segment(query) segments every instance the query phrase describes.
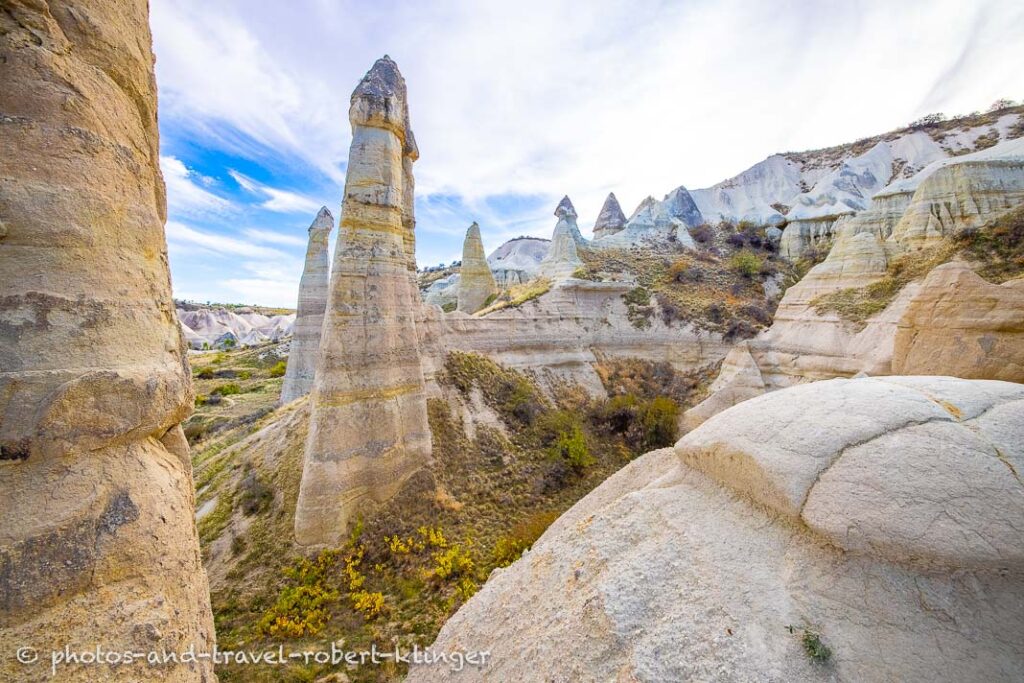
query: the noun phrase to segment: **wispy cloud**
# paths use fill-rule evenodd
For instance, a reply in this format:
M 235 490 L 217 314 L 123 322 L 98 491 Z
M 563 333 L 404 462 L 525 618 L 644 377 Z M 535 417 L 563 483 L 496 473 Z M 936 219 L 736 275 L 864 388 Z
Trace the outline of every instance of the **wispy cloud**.
M 998 97 L 1024 97 L 1024 4 L 1010 0 L 938 0 L 756 3 L 739 0 L 593 0 L 583 12 L 576 0 L 522 0 L 514 4 L 456 0 L 427 3 L 367 2 L 254 3 L 245 1 L 153 0 L 152 9 L 162 127 L 167 137 L 230 152 L 267 171 L 256 178 L 291 178 L 255 183 L 248 165 L 237 165 L 258 209 L 282 213 L 316 212 L 315 191 L 294 178 L 305 174 L 311 185 L 341 187 L 350 137 L 347 115 L 349 92 L 374 60 L 386 52 L 396 59 L 408 82 L 412 123 L 422 155 L 416 166 L 420 262 L 435 263 L 458 251 L 466 225 L 477 219 L 489 250 L 501 236 L 525 233 L 550 237 L 553 206 L 564 193 L 573 198 L 586 234 L 608 192 L 615 190 L 627 214 L 648 194 L 660 196 L 680 184 L 701 188 L 734 175 L 772 153 L 825 146 L 885 131 L 937 109 L 951 114 L 983 108 Z M 530 198 L 522 203 L 494 203 L 508 197 Z
M 243 230 L 243 235 L 257 243 L 265 243 L 298 246 L 303 247 L 307 245 L 308 239 L 303 236 L 285 234 L 269 230 L 251 228 Z
M 208 179 L 190 169 L 178 158 L 171 156 L 160 156 L 160 165 L 167 189 L 169 210 L 174 214 L 191 215 L 226 212 L 232 208 L 231 202 L 209 191 L 195 181 L 210 184 Z
M 234 180 L 249 193 L 267 198 L 259 206 L 269 211 L 284 213 L 315 213 L 322 206 L 314 200 L 296 193 L 262 184 L 232 169 L 228 172 Z
M 177 221 L 168 221 L 166 225 L 166 234 L 169 242 L 198 248 L 224 256 L 265 258 L 266 259 L 280 259 L 287 258 L 286 254 L 276 249 L 257 245 L 249 241 L 235 238 L 226 235 L 207 232 L 193 228 Z

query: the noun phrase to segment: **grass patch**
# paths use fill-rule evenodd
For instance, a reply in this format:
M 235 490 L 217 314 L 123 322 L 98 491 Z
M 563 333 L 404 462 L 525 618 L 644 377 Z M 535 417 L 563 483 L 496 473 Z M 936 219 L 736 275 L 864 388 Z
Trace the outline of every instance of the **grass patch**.
M 485 315 L 506 308 L 517 308 L 528 302 L 536 299 L 550 291 L 552 284 L 550 279 L 541 277 L 520 285 L 516 285 L 498 294 L 493 302 L 479 311 L 476 315 Z

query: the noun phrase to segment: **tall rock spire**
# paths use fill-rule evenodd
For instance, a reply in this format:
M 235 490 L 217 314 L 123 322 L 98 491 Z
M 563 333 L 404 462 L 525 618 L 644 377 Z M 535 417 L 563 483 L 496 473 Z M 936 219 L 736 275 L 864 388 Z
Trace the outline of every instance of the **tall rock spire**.
M 474 222 L 467 231 L 464 242 L 459 284 L 457 309 L 470 315 L 481 309 L 489 297 L 497 291 L 496 283 L 485 255 L 478 224 Z
M 295 519 L 296 540 L 303 545 L 338 544 L 355 514 L 369 503 L 386 501 L 397 493 L 407 479 L 430 459 L 431 443 L 415 319 L 419 298 L 415 282 L 412 164 L 419 154 L 409 124 L 405 82 L 394 62 L 386 56 L 376 62 L 352 93 L 349 117 L 353 132 L 338 238 L 311 401 L 311 422 Z
M 593 229 L 594 239 L 599 239 L 620 232 L 625 226 L 626 222 L 626 218 L 616 197 L 612 191 L 607 197 L 602 207 Z
M 329 285 L 328 239 L 335 220 L 325 205 L 320 210 L 308 230 L 309 235 L 304 270 L 300 281 L 294 329 L 280 401 L 286 403 L 308 394 L 312 390 Z
M 565 196 L 557 206 L 554 215 L 559 218 L 553 233 L 551 245 L 547 254 L 538 267 L 538 274 L 556 281 L 570 278 L 576 270 L 584 265 L 578 254 L 577 244 L 584 241 L 579 231 L 576 221 L 577 214 L 569 197 Z
M 210 652 L 213 641 L 213 621 L 194 519 L 194 497 L 189 450 L 180 424 L 191 412 L 194 395 L 172 297 L 163 225 L 166 217 L 165 187 L 160 173 L 155 80 L 146 0 L 54 0 L 47 3 L 6 3 L 0 18 L 0 153 L 3 181 L 0 185 L 0 386 L 0 568 L 0 641 L 54 650 L 100 643 L 107 652 L 149 650 Z M 84 666 L 61 671 L 61 680 L 86 681 L 106 676 L 136 680 L 214 681 L 209 660 L 152 669 L 144 665 L 117 670 Z M 43 675 L 7 656 L 0 657 L 0 680 L 23 680 Z

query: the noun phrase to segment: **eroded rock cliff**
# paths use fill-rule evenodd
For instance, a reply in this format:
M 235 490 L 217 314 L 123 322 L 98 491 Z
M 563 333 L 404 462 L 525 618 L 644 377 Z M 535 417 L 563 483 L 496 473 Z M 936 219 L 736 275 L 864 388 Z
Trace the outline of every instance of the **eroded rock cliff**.
M 303 273 L 300 281 L 296 315 L 286 372 L 281 392 L 281 402 L 286 403 L 307 394 L 312 390 L 329 287 L 329 271 L 328 248 L 329 235 L 334 225 L 334 219 L 327 207 L 322 207 L 308 230 L 308 242 Z
M 310 398 L 311 423 L 295 520 L 296 538 L 301 545 L 338 544 L 358 507 L 389 499 L 430 456 L 431 444 L 415 318 L 421 307 L 415 280 L 412 162 L 419 156 L 409 123 L 406 84 L 395 63 L 387 56 L 377 61 L 352 94 L 349 117 L 353 130 L 337 249 L 334 260 L 316 377 Z
M 490 297 L 497 292 L 497 286 L 485 255 L 478 224 L 474 222 L 467 231 L 463 246 L 463 253 L 460 272 L 457 309 L 466 313 L 471 314 L 481 309 Z
M 159 168 L 156 90 L 146 1 L 115 3 L 84 0 L 80 2 L 6 3 L 0 15 L 0 176 L 0 276 L 4 291 L 0 303 L 0 494 L 4 509 L 0 546 L 0 679 L 25 681 L 50 680 L 49 650 L 104 651 L 210 651 L 215 634 L 193 516 L 194 497 L 189 449 L 179 423 L 191 413 L 193 397 L 182 336 L 173 305 L 163 226 L 166 210 L 164 185 Z M 67 681 L 214 681 L 210 661 L 186 664 L 64 667 L 57 678 Z M 36 666 L 23 666 L 13 656 L 18 647 L 36 647 L 42 657 Z

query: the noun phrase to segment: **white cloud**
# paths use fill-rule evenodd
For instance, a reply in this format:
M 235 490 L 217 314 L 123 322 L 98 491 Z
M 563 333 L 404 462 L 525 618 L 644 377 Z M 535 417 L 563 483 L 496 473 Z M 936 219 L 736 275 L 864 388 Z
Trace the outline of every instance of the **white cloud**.
M 256 242 L 305 247 L 308 241 L 307 237 L 295 235 L 291 235 L 269 230 L 250 228 L 243 231 L 244 235 Z
M 207 185 L 211 184 L 210 180 L 190 169 L 178 158 L 171 156 L 159 156 L 160 165 L 167 189 L 168 208 L 174 214 L 193 215 L 208 213 L 224 213 L 232 208 L 231 202 L 214 194 L 195 183 L 195 180 Z
M 288 191 L 261 184 L 234 170 L 228 170 L 229 173 L 242 188 L 253 194 L 268 198 L 258 206 L 266 210 L 283 213 L 316 213 L 322 205 L 310 198 Z
M 162 124 L 262 164 L 314 168 L 340 185 L 350 137 L 347 110 L 350 91 L 377 57 L 389 52 L 408 81 L 412 123 L 422 155 L 416 167 L 418 196 L 435 193 L 459 197 L 456 208 L 419 208 L 418 252 L 425 264 L 451 258 L 470 219 L 478 219 L 488 251 L 503 237 L 525 233 L 550 237 L 553 207 L 564 193 L 573 198 L 586 234 L 608 191 L 615 191 L 627 214 L 648 194 L 660 196 L 680 184 L 698 189 L 732 176 L 772 153 L 827 146 L 886 131 L 935 110 L 952 114 L 983 108 L 998 97 L 1024 98 L 1024 5 L 1013 0 L 937 0 L 763 3 L 739 0 L 593 0 L 522 0 L 513 4 L 463 0 L 409 3 L 338 0 L 303 3 L 255 3 L 246 1 L 154 0 L 152 10 Z M 314 213 L 320 205 L 298 193 L 270 188 L 238 175 L 271 211 Z M 492 208 L 487 199 L 508 194 L 542 198 L 528 208 Z
M 210 252 L 226 256 L 235 256 L 261 258 L 274 260 L 287 258 L 286 254 L 276 249 L 255 245 L 248 241 L 238 239 L 224 235 L 202 231 L 176 221 L 168 221 L 166 225 L 166 235 L 169 243 L 195 247 Z

